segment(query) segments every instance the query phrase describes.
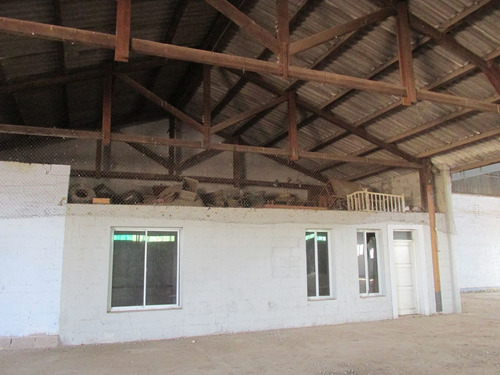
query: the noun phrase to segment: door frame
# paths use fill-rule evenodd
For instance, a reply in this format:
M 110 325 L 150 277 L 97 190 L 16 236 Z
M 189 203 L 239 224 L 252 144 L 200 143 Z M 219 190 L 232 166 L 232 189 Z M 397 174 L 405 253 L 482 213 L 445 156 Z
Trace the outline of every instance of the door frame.
M 391 280 L 391 287 L 393 314 L 393 318 L 399 318 L 398 307 L 397 284 L 395 258 L 396 260 L 393 235 L 394 231 L 407 231 L 412 232 L 412 241 L 413 243 L 412 254 L 415 289 L 415 295 L 417 299 L 417 314 L 430 315 L 430 310 L 429 295 L 428 291 L 429 283 L 428 284 L 429 274 L 426 266 L 428 263 L 425 248 L 425 240 L 423 227 L 419 225 L 388 225 L 389 256 Z

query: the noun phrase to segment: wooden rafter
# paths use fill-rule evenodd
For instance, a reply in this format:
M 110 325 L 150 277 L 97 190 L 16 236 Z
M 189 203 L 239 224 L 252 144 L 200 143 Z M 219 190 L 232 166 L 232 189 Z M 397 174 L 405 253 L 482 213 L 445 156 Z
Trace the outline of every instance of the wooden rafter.
M 279 43 L 279 50 L 278 61 L 280 68 L 282 72 L 282 76 L 286 79 L 288 76 L 289 56 L 290 38 L 289 28 L 288 11 L 288 0 L 276 0 L 277 26 L 277 39 Z
M 289 144 L 290 160 L 295 161 L 299 159 L 298 138 L 297 130 L 296 113 L 296 93 L 292 91 L 288 93 L 288 124 Z
M 233 117 L 223 121 L 211 127 L 211 133 L 214 134 L 223 130 L 227 128 L 235 125 L 262 112 L 275 107 L 280 104 L 287 100 L 286 96 L 281 96 L 271 100 L 263 104 L 250 109 L 237 115 Z
M 290 55 L 296 54 L 343 35 L 357 30 L 368 25 L 378 22 L 394 14 L 396 10 L 392 7 L 387 7 L 370 14 L 353 20 L 344 24 L 337 26 L 331 28 L 315 34 L 295 42 L 290 45 Z
M 114 57 L 116 61 L 128 62 L 129 56 L 130 37 L 131 27 L 131 0 L 117 0 L 116 25 L 116 45 Z
M 466 164 L 462 164 L 458 166 L 451 169 L 451 173 L 456 173 L 468 170 L 482 167 L 487 166 L 493 164 L 500 163 L 500 154 L 498 154 L 498 155 L 474 162 Z
M 205 130 L 202 124 L 201 124 L 184 113 L 155 94 L 129 77 L 121 73 L 115 73 L 115 76 L 128 85 L 155 104 L 174 116 L 190 127 L 202 134 L 204 134 Z
M 279 54 L 280 50 L 280 44 L 276 38 L 263 28 L 257 24 L 251 19 L 237 8 L 227 1 L 225 0 L 204 0 L 209 4 L 236 24 L 243 30 L 253 37 L 255 38 L 255 40 L 274 52 L 274 53 Z

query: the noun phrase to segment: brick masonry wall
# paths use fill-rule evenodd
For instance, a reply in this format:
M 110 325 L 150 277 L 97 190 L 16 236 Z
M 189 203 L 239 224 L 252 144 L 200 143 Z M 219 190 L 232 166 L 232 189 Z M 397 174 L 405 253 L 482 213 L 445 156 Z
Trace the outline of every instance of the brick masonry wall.
M 57 344 L 57 336 L 51 338 L 43 337 L 49 335 L 57 335 L 59 331 L 60 298 L 66 198 L 68 189 L 69 167 L 63 166 L 0 162 L 0 344 L 1 348 L 37 347 Z M 22 340 L 23 336 L 29 339 Z
M 407 227 L 420 233 L 421 241 L 419 251 L 422 257 L 421 294 L 429 306 L 433 304 L 432 274 L 426 214 L 387 214 L 250 209 L 134 206 L 136 207 L 114 206 L 68 205 L 67 210 L 61 305 L 60 336 L 64 344 L 109 342 L 167 338 L 342 323 L 346 322 L 387 319 L 394 317 L 394 304 L 392 288 L 389 226 Z M 111 248 L 111 229 L 113 227 L 181 228 L 180 271 L 180 308 L 166 310 L 115 312 L 108 312 Z M 319 229 L 328 231 L 331 239 L 332 299 L 311 301 L 307 299 L 305 244 L 306 229 Z M 357 273 L 356 229 L 376 230 L 380 233 L 379 242 L 381 297 L 359 297 Z M 443 254 L 446 254 L 446 235 L 440 233 L 443 242 Z M 450 278 L 442 275 L 443 284 Z

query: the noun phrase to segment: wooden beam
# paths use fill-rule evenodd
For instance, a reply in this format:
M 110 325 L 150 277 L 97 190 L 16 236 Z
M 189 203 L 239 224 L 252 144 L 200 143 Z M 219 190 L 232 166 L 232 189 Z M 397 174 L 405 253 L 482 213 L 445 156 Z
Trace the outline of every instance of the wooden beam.
M 245 120 L 271 108 L 275 107 L 280 104 L 287 100 L 287 96 L 280 96 L 256 107 L 252 108 L 233 117 L 223 121 L 211 127 L 211 134 L 214 134 Z
M 490 158 L 466 164 L 462 164 L 451 169 L 451 173 L 456 173 L 461 172 L 472 169 L 479 168 L 498 163 L 500 163 L 500 153 L 496 156 L 490 157 Z
M 298 138 L 297 130 L 296 111 L 296 92 L 292 91 L 288 93 L 288 124 L 289 144 L 290 160 L 295 161 L 299 159 Z
M 115 76 L 152 102 L 160 107 L 177 118 L 184 123 L 200 133 L 203 134 L 205 133 L 205 128 L 201 124 L 167 102 L 165 101 L 155 94 L 129 77 L 121 73 L 115 73 Z
M 397 31 L 398 54 L 399 58 L 399 65 L 402 84 L 406 89 L 406 94 L 403 98 L 403 104 L 409 106 L 417 101 L 417 97 L 413 67 L 413 63 L 408 16 L 408 0 L 398 2 L 397 7 L 396 27 Z
M 177 173 L 178 174 L 185 170 L 211 158 L 221 153 L 222 151 L 207 149 L 192 156 L 176 164 L 174 168 Z
M 69 129 L 53 128 L 20 125 L 0 124 L 0 133 L 7 134 L 13 134 L 37 136 L 50 137 L 74 139 L 80 139 L 101 140 L 101 132 L 97 131 L 73 130 Z
M 473 109 L 466 108 L 452 112 L 423 124 L 407 130 L 385 140 L 386 142 L 391 143 L 400 142 L 419 135 L 425 132 L 429 131 L 438 127 L 444 124 L 449 121 L 474 112 Z M 500 101 L 500 95 L 496 95 L 492 97 L 485 100 L 485 101 L 490 102 L 496 102 Z
M 416 155 L 420 158 L 426 158 L 434 156 L 460 148 L 470 145 L 474 143 L 494 138 L 500 136 L 500 127 L 498 128 L 492 129 L 484 132 L 480 134 L 475 134 L 468 137 L 452 143 L 423 152 Z
M 278 62 L 283 78 L 288 79 L 289 53 L 290 42 L 289 33 L 288 6 L 288 0 L 276 0 L 277 26 L 277 37 L 280 47 L 278 58 Z
M 206 146 L 210 143 L 211 127 L 211 66 L 205 64 L 203 67 L 203 123 L 204 129 L 203 138 L 203 142 Z
M 175 148 L 173 147 L 169 147 L 169 163 L 171 167 L 169 169 L 169 174 L 174 174 L 175 170 Z M 175 139 L 176 135 L 175 118 L 172 114 L 169 118 L 169 138 L 171 139 Z
M 442 312 L 442 306 L 441 285 L 440 280 L 439 257 L 438 243 L 437 238 L 436 217 L 435 212 L 436 210 L 435 205 L 434 190 L 432 178 L 432 173 L 429 165 L 427 168 L 427 173 L 425 173 L 426 179 L 425 183 L 426 187 L 426 193 L 427 209 L 429 217 L 429 222 L 431 242 L 431 246 L 433 270 L 434 284 L 436 307 L 436 312 Z
M 117 61 L 128 62 L 129 56 L 130 37 L 131 27 L 131 0 L 117 0 L 116 25 L 116 45 L 114 58 L 116 62 Z
M 211 177 L 191 175 L 189 176 L 179 176 L 175 175 L 146 173 L 128 172 L 122 172 L 109 171 L 101 173 L 103 178 L 122 179 L 152 180 L 153 181 L 181 181 L 186 177 L 195 179 L 202 183 L 211 183 L 218 184 L 233 185 L 234 181 L 229 178 Z M 304 190 L 321 187 L 320 185 L 280 182 L 281 187 L 289 189 L 299 189 Z M 274 181 L 245 180 L 241 180 L 241 186 L 249 186 L 274 187 Z M 70 175 L 73 177 L 96 177 L 96 173 L 92 170 L 72 169 Z
M 387 7 L 370 14 L 353 20 L 344 24 L 337 26 L 331 28 L 302 39 L 291 44 L 289 51 L 290 56 L 311 48 L 340 36 L 354 31 L 366 26 L 380 21 L 396 13 L 393 7 Z
M 255 38 L 255 40 L 277 54 L 280 52 L 280 45 L 277 39 L 242 12 L 226 0 L 204 0 L 209 4 L 236 24 L 243 30 Z
M 141 144 L 135 143 L 127 143 L 130 147 L 134 148 L 134 149 L 163 167 L 170 170 L 172 168 L 172 164 L 171 160 L 162 156 L 148 148 L 148 147 Z
M 487 68 L 483 69 L 483 72 L 497 92 L 497 94 L 500 94 L 500 71 L 498 67 L 499 66 L 494 65 L 494 62 L 492 62 L 492 65 Z
M 102 157 L 102 165 L 104 170 L 109 170 L 111 165 L 111 125 L 112 103 L 113 81 L 112 68 L 109 64 L 108 71 L 104 79 L 103 90 L 103 97 L 101 135 Z
M 437 43 L 464 59 L 483 69 L 487 68 L 488 66 L 485 60 L 457 42 L 452 36 L 438 30 L 414 15 L 410 13 L 409 17 L 410 23 L 415 30 L 434 39 Z
M 419 99 L 424 100 L 446 104 L 454 105 L 462 107 L 469 108 L 479 111 L 491 112 L 500 114 L 500 105 L 495 104 L 482 100 L 478 100 L 470 98 L 458 97 L 458 96 L 418 89 L 417 91 L 417 95 Z
M 241 186 L 241 182 L 243 179 L 243 170 L 244 168 L 242 154 L 239 152 L 233 152 L 233 171 L 234 187 L 240 188 L 239 187 Z M 233 139 L 233 143 L 235 144 L 239 144 L 240 142 L 239 136 L 235 136 Z

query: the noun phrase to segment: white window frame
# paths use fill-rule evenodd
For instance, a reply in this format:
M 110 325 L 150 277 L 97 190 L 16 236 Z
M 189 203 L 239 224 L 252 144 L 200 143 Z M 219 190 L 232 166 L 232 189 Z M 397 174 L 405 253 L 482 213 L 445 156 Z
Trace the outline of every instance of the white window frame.
M 328 257 L 328 274 L 329 296 L 318 296 L 320 295 L 312 296 L 307 296 L 308 300 L 312 301 L 333 299 L 334 297 L 332 279 L 332 262 L 331 231 L 326 229 L 306 229 L 304 233 L 311 232 L 315 232 L 315 238 L 317 238 L 317 232 L 326 232 L 328 236 L 327 235 Z M 319 292 L 319 272 L 317 272 L 318 268 L 318 251 L 317 242 L 315 239 L 315 249 L 314 253 L 315 259 L 315 267 L 316 273 L 315 277 L 316 289 L 316 294 L 320 293 Z M 307 283 L 308 281 L 306 278 L 306 287 L 308 287 Z
M 180 297 L 180 259 L 181 237 L 181 228 L 166 228 L 144 227 L 111 227 L 111 237 L 109 271 L 108 304 L 108 312 L 146 311 L 153 310 L 176 309 L 181 308 Z M 147 260 L 147 242 L 145 243 L 144 274 L 144 279 L 143 306 L 122 306 L 112 307 L 112 287 L 114 247 L 114 239 L 113 239 L 115 231 L 146 232 L 153 232 L 164 231 L 177 232 L 177 244 L 176 285 L 176 304 L 148 305 L 145 304 L 146 296 Z
M 358 254 L 358 250 L 357 237 L 358 233 L 363 233 L 364 245 L 364 254 L 363 252 L 364 260 L 364 267 L 366 276 L 365 281 L 366 292 L 362 293 L 359 289 L 359 263 L 357 268 L 358 276 L 358 292 L 361 297 L 379 296 L 383 295 L 382 291 L 381 272 L 380 274 L 381 267 L 380 263 L 383 259 L 381 255 L 381 246 L 380 239 L 379 230 L 367 229 L 356 229 L 356 248 Z M 370 293 L 369 288 L 369 281 L 368 256 L 367 246 L 366 239 L 366 233 L 374 233 L 375 235 L 376 242 L 377 270 L 378 292 Z M 359 256 L 359 254 L 356 255 Z

